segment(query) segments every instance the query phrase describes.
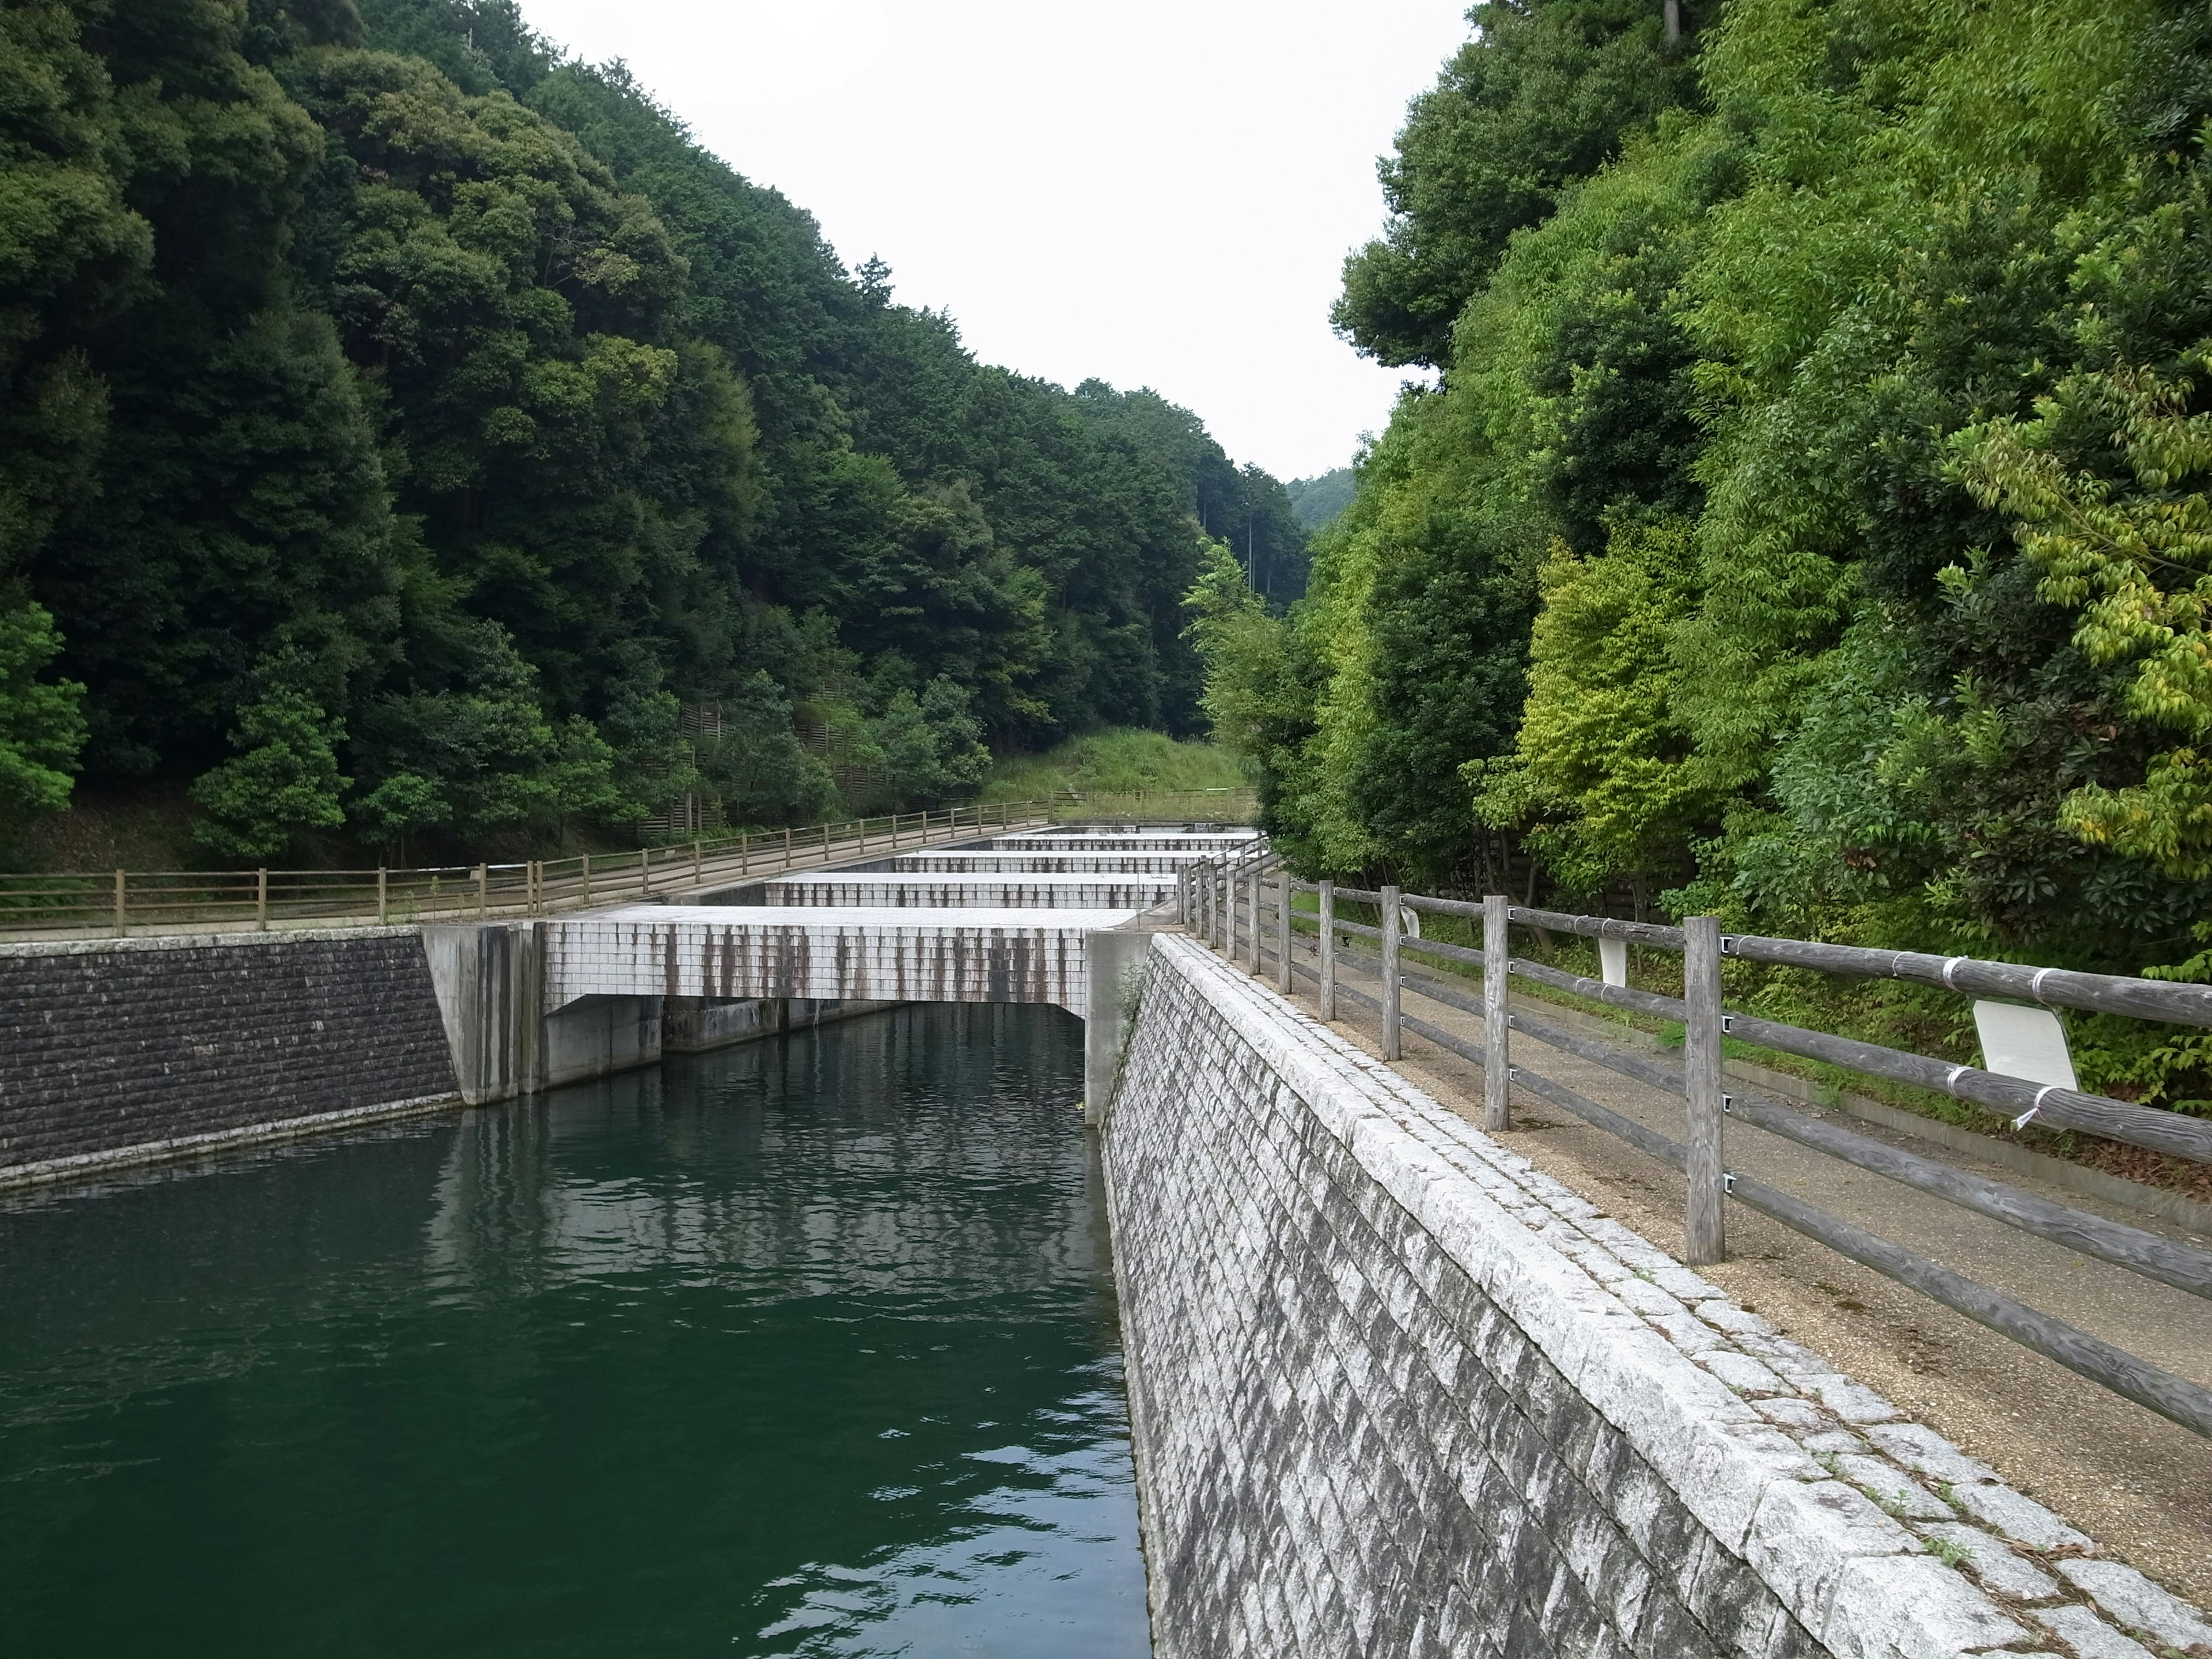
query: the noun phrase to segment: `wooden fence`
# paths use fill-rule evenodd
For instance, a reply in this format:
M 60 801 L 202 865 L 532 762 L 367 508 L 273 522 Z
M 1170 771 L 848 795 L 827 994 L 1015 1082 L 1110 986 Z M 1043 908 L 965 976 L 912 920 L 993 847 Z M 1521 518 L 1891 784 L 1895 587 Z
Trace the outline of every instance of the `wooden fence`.
M 1509 1127 L 1513 1085 L 1626 1141 L 1685 1174 L 1686 1256 L 1695 1264 L 1725 1257 L 1724 1197 L 1731 1197 L 2199 1434 L 2212 1437 L 2212 1392 L 1724 1164 L 1724 1124 L 1731 1117 L 1962 1207 L 2197 1296 L 2212 1299 L 2212 1253 L 1891 1146 L 1764 1094 L 1723 1091 L 1722 1048 L 1724 1036 L 1972 1102 L 2025 1124 L 2034 1120 L 2212 1164 L 2212 1121 L 1729 1012 L 1723 1006 L 1721 963 L 1731 957 L 1852 976 L 1897 978 L 1959 993 L 2212 1028 L 2212 987 L 1723 933 L 1716 917 L 1688 917 L 1679 928 L 1534 909 L 1493 895 L 1479 902 L 1296 881 L 1267 852 L 1198 864 L 1180 878 L 1177 913 L 1194 931 L 1257 975 L 1273 957 L 1278 988 L 1288 994 L 1297 977 L 1316 982 L 1324 1020 L 1346 999 L 1380 1017 L 1383 1059 L 1396 1060 L 1407 1030 L 1471 1061 L 1483 1071 L 1486 1128 Z M 1625 971 L 1597 981 L 1511 954 L 1511 929 L 1520 927 L 1638 945 L 1683 956 L 1685 995 L 1673 998 L 1629 987 Z M 1624 1050 L 1507 1003 L 1513 976 L 1622 1009 L 1682 1024 L 1685 1046 L 1679 1065 Z M 1685 1135 L 1678 1141 L 1519 1064 L 1516 1034 L 1683 1098 Z M 1480 922 L 1480 950 L 1408 934 L 1405 919 L 1426 912 Z M 1404 1012 L 1406 991 L 1483 1019 L 1480 1044 Z M 1475 988 L 1417 971 L 1429 963 L 1478 971 Z M 1379 926 L 1337 915 L 1345 899 L 1376 907 Z M 1374 994 L 1341 981 L 1347 961 L 1377 982 Z M 1299 894 L 1316 896 L 1313 913 L 1294 908 Z
M 386 924 L 538 915 L 704 888 L 1073 819 L 1163 817 L 1188 822 L 1242 822 L 1252 815 L 1249 796 L 1237 792 L 1206 791 L 1121 794 L 1085 794 L 855 819 L 799 828 L 738 832 L 610 854 L 441 867 L 359 870 L 74 872 L 0 876 L 0 940 L 362 924 Z

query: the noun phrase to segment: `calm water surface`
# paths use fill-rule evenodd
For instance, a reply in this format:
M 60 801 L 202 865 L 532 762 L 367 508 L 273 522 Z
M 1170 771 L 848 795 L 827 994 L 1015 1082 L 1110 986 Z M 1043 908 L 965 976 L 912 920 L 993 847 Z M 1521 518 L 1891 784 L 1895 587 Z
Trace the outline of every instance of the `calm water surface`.
M 915 1007 L 559 1093 L 548 1100 L 0 1206 L 0 1653 L 31 1655 L 974 1655 L 1120 1659 L 1149 1651 L 1103 1201 L 1079 1115 L 1081 1028 L 1055 1009 Z

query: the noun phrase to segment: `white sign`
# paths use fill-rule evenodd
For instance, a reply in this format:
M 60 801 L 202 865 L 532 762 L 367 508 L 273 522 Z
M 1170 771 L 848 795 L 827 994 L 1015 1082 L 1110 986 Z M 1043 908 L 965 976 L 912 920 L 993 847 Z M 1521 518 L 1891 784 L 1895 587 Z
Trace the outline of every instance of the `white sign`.
M 1986 1070 L 1998 1074 L 2076 1091 L 2079 1086 L 2063 1024 L 2056 1012 L 2047 1008 L 1977 1000 L 1973 1010 Z
M 1626 940 L 1601 936 L 1598 940 L 1602 982 L 1608 986 L 1626 987 L 1628 983 Z

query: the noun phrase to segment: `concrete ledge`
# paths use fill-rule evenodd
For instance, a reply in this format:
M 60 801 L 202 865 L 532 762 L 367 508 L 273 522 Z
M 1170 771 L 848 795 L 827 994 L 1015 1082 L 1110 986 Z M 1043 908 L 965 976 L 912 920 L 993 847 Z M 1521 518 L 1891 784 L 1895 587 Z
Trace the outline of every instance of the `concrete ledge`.
M 246 1146 L 307 1138 L 392 1120 L 459 1109 L 465 1103 L 458 1094 L 449 1093 L 283 1119 L 0 1169 L 0 1190 L 73 1180 L 130 1168 L 192 1159 Z
M 0 959 L 100 955 L 117 952 L 176 951 L 199 948 L 297 945 L 304 942 L 379 939 L 414 935 L 421 931 L 415 924 L 365 925 L 289 925 L 259 932 L 251 928 L 137 935 L 122 938 L 58 939 L 0 943 Z

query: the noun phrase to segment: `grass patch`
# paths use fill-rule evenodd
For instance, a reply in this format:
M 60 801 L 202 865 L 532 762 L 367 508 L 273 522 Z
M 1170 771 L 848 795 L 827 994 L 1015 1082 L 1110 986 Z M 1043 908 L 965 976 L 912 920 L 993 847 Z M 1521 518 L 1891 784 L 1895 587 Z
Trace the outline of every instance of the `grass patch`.
M 211 856 L 191 839 L 194 810 L 182 786 L 104 790 L 80 784 L 67 811 L 31 817 L 0 842 L 0 870 L 27 872 L 66 871 L 101 872 L 120 868 L 133 870 L 189 870 L 211 867 Z
M 1212 743 L 1178 740 L 1160 732 L 1136 728 L 1110 728 L 1073 738 L 1044 753 L 1004 757 L 995 764 L 980 797 L 987 802 L 1042 799 L 1074 792 L 1122 795 L 1224 790 L 1242 797 L 1250 787 L 1233 755 Z

